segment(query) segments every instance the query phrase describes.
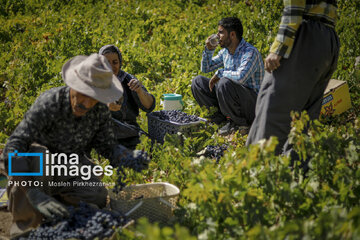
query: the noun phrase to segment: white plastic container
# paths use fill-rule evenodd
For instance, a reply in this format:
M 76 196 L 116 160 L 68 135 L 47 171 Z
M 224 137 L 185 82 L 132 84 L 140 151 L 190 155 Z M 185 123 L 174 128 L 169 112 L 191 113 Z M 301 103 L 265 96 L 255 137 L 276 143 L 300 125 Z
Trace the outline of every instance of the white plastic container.
M 184 105 L 182 99 L 182 95 L 180 94 L 163 94 L 163 100 L 162 102 L 163 106 L 163 110 L 183 110 Z

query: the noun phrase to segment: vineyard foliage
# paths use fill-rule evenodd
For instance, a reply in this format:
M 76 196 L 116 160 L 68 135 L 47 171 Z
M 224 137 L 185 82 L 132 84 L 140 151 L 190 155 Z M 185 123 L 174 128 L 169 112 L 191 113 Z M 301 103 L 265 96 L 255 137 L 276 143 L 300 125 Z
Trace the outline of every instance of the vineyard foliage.
M 291 167 L 289 157 L 273 155 L 277 140 L 273 138 L 248 148 L 243 147 L 247 136 L 236 134 L 230 143 L 228 139 L 217 136 L 217 126 L 205 125 L 191 135 L 181 134 L 166 137 L 165 145 L 153 144 L 144 135 L 138 148 L 151 152 L 152 161 L 148 170 L 138 173 L 128 170 L 128 184 L 156 181 L 166 181 L 178 186 L 181 192 L 176 212 L 177 222 L 167 227 L 141 220 L 137 226 L 119 233 L 122 237 L 130 239 L 351 239 L 360 239 L 360 158 L 360 120 L 359 115 L 360 97 L 360 66 L 355 64 L 355 58 L 360 55 L 360 0 L 338 0 L 339 16 L 336 29 L 341 43 L 338 67 L 332 78 L 348 81 L 353 108 L 342 115 L 320 121 L 310 122 L 306 113 L 294 113 L 290 137 L 297 153 L 310 159 L 310 170 L 305 177 L 298 165 Z M 90 54 L 107 44 L 115 44 L 122 51 L 124 60 L 123 69 L 136 76 L 156 98 L 156 110 L 161 110 L 160 99 L 163 93 L 182 93 L 185 104 L 185 113 L 203 116 L 209 113 L 198 106 L 192 96 L 190 88 L 192 78 L 200 73 L 200 61 L 205 39 L 212 33 L 216 33 L 218 20 L 227 16 L 238 16 L 243 22 L 245 40 L 256 46 L 264 59 L 277 32 L 282 10 L 282 0 L 176 0 L 170 1 L 148 0 L 112 0 L 92 1 L 68 0 L 64 1 L 48 0 L 0 0 L 0 143 L 4 143 L 39 94 L 50 88 L 64 85 L 60 74 L 62 65 L 73 56 Z M 196 154 L 208 145 L 224 144 L 229 144 L 228 149 L 218 163 L 213 159 L 200 157 Z M 146 115 L 142 112 L 138 120 L 143 129 L 147 129 Z

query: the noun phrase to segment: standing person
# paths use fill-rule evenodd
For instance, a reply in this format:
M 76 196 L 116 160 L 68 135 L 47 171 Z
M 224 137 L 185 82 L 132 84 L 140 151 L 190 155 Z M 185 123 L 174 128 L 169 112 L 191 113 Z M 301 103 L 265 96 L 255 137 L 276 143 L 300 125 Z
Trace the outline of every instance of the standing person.
M 89 56 L 77 56 L 64 63 L 62 70 L 62 76 L 67 86 L 53 88 L 40 95 L 25 115 L 23 119 L 8 139 L 0 161 L 0 169 L 8 174 L 9 180 L 7 191 L 9 198 L 9 210 L 12 214 L 13 222 L 10 231 L 11 236 L 22 233 L 28 229 L 39 225 L 43 218 L 50 220 L 69 215 L 65 205 L 75 205 L 82 201 L 93 204 L 100 208 L 106 207 L 107 191 L 99 179 L 99 166 L 95 166 L 85 154 L 88 148 L 93 148 L 100 154 L 110 160 L 110 164 L 115 167 L 125 165 L 128 161 L 129 156 L 136 157 L 143 153 L 137 150 L 131 151 L 120 145 L 116 144 L 113 131 L 113 124 L 109 109 L 105 104 L 112 102 L 121 97 L 123 90 L 121 85 L 113 74 L 111 67 L 105 57 L 98 54 L 93 54 Z M 39 157 L 25 157 L 15 152 L 22 153 L 39 153 L 53 156 L 54 162 L 43 159 L 43 167 Z M 59 170 L 49 175 L 46 167 L 52 166 L 60 161 L 66 165 L 57 165 Z M 146 168 L 149 159 L 145 158 L 143 164 L 134 163 L 136 169 Z M 64 157 L 78 156 L 78 162 L 64 162 Z M 28 173 L 38 173 L 41 175 L 15 175 L 10 172 L 19 174 Z M 78 169 L 78 173 L 70 174 L 69 169 Z
M 140 109 L 148 113 L 153 111 L 155 107 L 155 99 L 153 95 L 149 93 L 139 80 L 132 75 L 122 70 L 121 71 L 122 61 L 122 55 L 119 49 L 113 45 L 105 45 L 99 50 L 99 54 L 104 55 L 111 64 L 113 72 L 121 83 L 124 90 L 122 103 L 118 102 L 110 103 L 109 105 L 115 124 L 114 128 L 115 130 L 115 135 L 119 143 L 131 149 L 135 149 L 136 145 L 140 142 L 139 137 L 140 127 L 136 121 Z
M 336 68 L 339 51 L 339 40 L 334 28 L 335 28 L 336 12 L 337 8 L 335 0 L 320 1 L 300 0 L 284 1 L 284 9 L 278 33 L 276 38 L 265 61 L 266 74 L 258 96 L 256 108 L 256 117 L 250 131 L 247 141 L 247 145 L 257 142 L 262 139 L 267 139 L 271 136 L 277 136 L 279 143 L 276 150 L 277 154 L 291 149 L 287 142 L 287 138 L 290 131 L 290 125 L 291 121 L 290 114 L 291 111 L 307 111 L 311 119 L 317 119 L 320 113 L 323 94 L 329 80 Z
M 264 67 L 261 55 L 257 49 L 243 39 L 243 27 L 241 21 L 235 17 L 228 17 L 220 20 L 218 24 L 218 31 L 217 35 L 219 43 L 222 48 L 214 58 L 213 55 L 217 45 L 211 45 L 211 36 L 206 40 L 205 48 L 202 55 L 201 67 L 201 71 L 205 73 L 212 71 L 217 70 L 211 79 L 205 77 L 200 75 L 193 79 L 191 88 L 194 97 L 201 106 L 205 105 L 208 108 L 217 106 L 218 110 L 214 115 L 210 117 L 210 121 L 220 124 L 228 118 L 228 123 L 218 131 L 220 135 L 227 135 L 238 130 L 247 132 L 248 128 L 252 123 L 255 116 L 255 109 L 256 99 L 264 74 Z

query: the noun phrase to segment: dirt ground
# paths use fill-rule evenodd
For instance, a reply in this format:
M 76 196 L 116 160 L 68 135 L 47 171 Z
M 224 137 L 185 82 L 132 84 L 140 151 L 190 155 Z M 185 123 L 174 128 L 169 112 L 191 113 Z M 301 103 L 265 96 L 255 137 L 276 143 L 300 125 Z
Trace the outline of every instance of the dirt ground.
M 7 239 L 9 239 L 9 232 L 11 224 L 12 218 L 11 214 L 7 210 L 6 208 L 0 208 L 0 240 Z M 1 155 L 3 150 L 2 149 L 3 146 L 0 145 L 0 155 Z M 1 177 L 1 173 L 0 175 Z
M 6 208 L 0 208 L 0 240 L 7 239 L 9 239 L 9 232 L 12 219 L 11 213 L 7 211 Z

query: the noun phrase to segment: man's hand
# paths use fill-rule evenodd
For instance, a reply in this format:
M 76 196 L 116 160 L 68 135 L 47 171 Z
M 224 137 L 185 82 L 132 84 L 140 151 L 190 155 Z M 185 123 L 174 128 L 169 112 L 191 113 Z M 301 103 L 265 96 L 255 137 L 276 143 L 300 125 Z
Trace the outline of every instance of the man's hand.
M 280 65 L 280 61 L 282 57 L 274 53 L 270 53 L 265 60 L 265 70 L 271 73 L 273 71 L 277 69 Z
M 107 105 L 110 111 L 119 111 L 121 109 L 121 105 L 118 104 L 114 102 L 112 103 L 108 103 Z
M 28 189 L 26 193 L 26 195 L 31 205 L 41 213 L 45 218 L 49 219 L 53 219 L 57 217 L 65 217 L 69 216 L 69 213 L 64 205 L 59 202 L 53 198 L 41 191 L 37 189 Z
M 215 75 L 210 79 L 209 84 L 209 88 L 212 93 L 212 91 L 215 85 L 220 79 L 217 75 Z
M 215 50 L 217 46 L 215 46 L 211 45 L 210 40 L 211 36 L 209 36 L 206 40 L 205 42 L 207 49 L 213 51 L 211 50 Z
M 142 86 L 141 82 L 137 79 L 131 79 L 129 83 L 128 84 L 128 85 L 130 89 L 130 90 L 134 91 L 139 94 L 139 92 L 142 90 Z

